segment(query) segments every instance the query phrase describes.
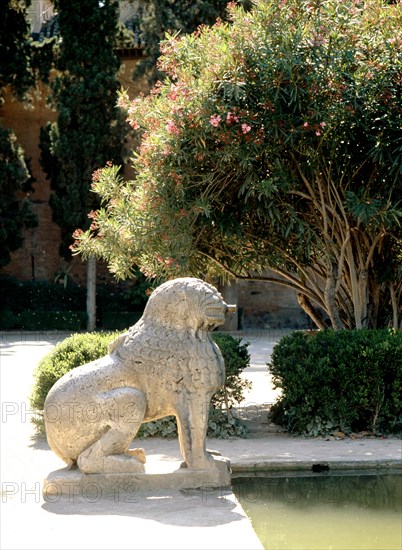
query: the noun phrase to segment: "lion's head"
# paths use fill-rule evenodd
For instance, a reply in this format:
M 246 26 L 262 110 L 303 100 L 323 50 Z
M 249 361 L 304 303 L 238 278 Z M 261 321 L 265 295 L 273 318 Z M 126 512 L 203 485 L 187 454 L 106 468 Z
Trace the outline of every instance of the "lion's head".
M 142 318 L 144 322 L 157 322 L 166 326 L 171 326 L 178 329 L 211 330 L 224 323 L 227 306 L 219 292 L 211 285 L 197 278 L 184 277 L 165 282 L 154 291 L 149 299 Z

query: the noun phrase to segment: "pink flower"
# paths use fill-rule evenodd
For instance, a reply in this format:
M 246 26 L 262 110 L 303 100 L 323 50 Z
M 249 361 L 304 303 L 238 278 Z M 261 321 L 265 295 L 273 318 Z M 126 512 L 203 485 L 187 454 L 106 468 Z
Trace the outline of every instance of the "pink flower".
M 246 124 L 247 123 L 243 123 L 241 126 L 241 127 L 243 134 L 246 134 L 250 132 L 251 130 L 251 126 Z
M 309 126 L 308 122 L 304 122 L 303 127 L 307 128 Z
M 318 130 L 316 130 L 315 134 L 318 136 L 322 135 L 320 134 L 322 133 Z
M 226 122 L 229 123 L 235 123 L 239 120 L 237 116 L 230 112 L 229 111 L 226 118 Z
M 92 173 L 92 178 L 93 182 L 95 182 L 100 181 L 102 174 L 102 168 L 100 168 L 96 170 Z
M 215 127 L 218 127 L 221 121 L 222 120 L 220 115 L 212 115 L 210 118 L 210 124 Z
M 93 210 L 92 210 L 87 214 L 88 218 L 95 220 L 96 220 L 98 216 L 98 212 Z
M 171 101 L 175 101 L 177 99 L 178 93 L 177 88 L 178 87 L 174 86 L 170 89 L 172 90 L 169 92 L 168 96 Z
M 166 130 L 171 134 L 176 134 L 176 136 L 179 132 L 179 128 L 176 125 L 172 120 L 168 120 L 167 124 L 166 125 Z
M 320 125 L 323 129 L 324 128 L 326 127 L 326 123 L 325 122 L 321 122 Z

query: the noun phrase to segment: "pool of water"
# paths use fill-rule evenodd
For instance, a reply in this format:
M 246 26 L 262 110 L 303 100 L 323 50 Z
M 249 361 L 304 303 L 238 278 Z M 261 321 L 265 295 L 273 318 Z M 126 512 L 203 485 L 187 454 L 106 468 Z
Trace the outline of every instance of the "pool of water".
M 234 493 L 252 522 L 253 526 L 265 549 L 270 550 L 402 550 L 402 473 L 376 472 L 357 473 L 353 472 L 327 472 L 323 474 L 307 474 L 300 472 L 296 474 L 266 475 L 256 475 L 252 477 L 235 477 L 232 481 Z

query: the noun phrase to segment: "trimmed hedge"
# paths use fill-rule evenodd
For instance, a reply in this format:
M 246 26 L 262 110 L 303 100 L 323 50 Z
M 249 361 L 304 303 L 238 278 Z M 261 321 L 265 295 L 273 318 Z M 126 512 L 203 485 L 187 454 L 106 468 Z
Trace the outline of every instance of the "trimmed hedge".
M 84 311 L 36 311 L 27 310 L 19 313 L 14 313 L 9 310 L 0 310 L 0 330 L 14 330 L 18 329 L 23 330 L 70 330 L 74 332 L 78 332 L 86 329 L 87 323 L 87 313 Z M 106 311 L 98 316 L 98 322 L 104 330 L 124 330 L 137 322 L 142 317 L 143 311 Z
M 341 431 L 347 434 L 352 432 L 367 431 L 374 433 L 394 433 L 402 430 L 402 332 L 393 329 L 371 330 L 361 330 L 343 331 L 295 332 L 283 338 L 274 348 L 269 366 L 275 388 L 282 388 L 282 395 L 272 408 L 270 416 L 273 421 L 282 425 L 290 432 L 315 436 Z
M 39 362 L 34 374 L 34 384 L 30 398 L 31 409 L 38 411 L 33 421 L 37 426 L 39 432 L 43 432 L 44 428 L 41 414 L 47 394 L 58 379 L 74 368 L 92 361 L 108 354 L 109 344 L 122 332 L 109 332 L 105 333 L 86 333 L 76 334 L 61 342 Z M 240 374 L 249 364 L 250 357 L 247 349 L 248 343 L 241 343 L 241 338 L 235 338 L 227 334 L 217 333 L 212 333 L 212 337 L 220 348 L 225 361 L 226 369 L 226 377 L 225 388 L 214 396 L 210 413 L 208 435 L 214 437 L 234 437 L 245 436 L 247 431 L 240 421 L 231 413 L 230 408 L 243 399 L 243 391 L 250 387 L 250 383 L 240 378 Z M 170 416 L 159 420 L 143 424 L 138 435 L 142 437 L 156 436 L 165 437 L 171 437 L 177 435 L 177 425 L 174 417 Z
M 86 307 L 86 289 L 71 282 L 66 286 L 58 283 L 51 283 L 47 281 L 21 281 L 13 277 L 0 276 L 0 284 L 2 291 L 2 308 L 11 311 L 16 314 L 29 310 L 34 311 L 85 311 Z
M 0 312 L 0 322 L 3 321 L 3 325 L 1 325 L 5 330 L 18 329 L 31 331 L 32 330 L 66 330 L 79 331 L 86 328 L 87 320 L 87 316 L 86 312 L 70 311 L 34 311 L 29 310 L 14 314 L 11 312 Z
M 16 328 L 17 323 L 15 314 L 10 310 L 8 309 L 2 309 L 4 310 L 0 310 L 0 330 L 10 330 Z
M 105 311 L 102 315 L 102 325 L 103 329 L 108 330 L 122 330 L 126 329 L 136 323 L 141 317 L 143 313 L 142 311 Z
M 86 288 L 79 286 L 69 279 L 68 284 L 53 283 L 46 281 L 21 281 L 13 277 L 5 276 L 0 276 L 1 299 L 0 322 L 0 330 L 70 330 L 75 331 L 86 330 Z M 151 284 L 139 276 L 138 281 L 134 284 L 125 284 L 121 283 L 96 285 L 96 303 L 97 325 L 107 330 L 122 330 L 135 323 L 141 316 L 148 298 L 146 291 Z

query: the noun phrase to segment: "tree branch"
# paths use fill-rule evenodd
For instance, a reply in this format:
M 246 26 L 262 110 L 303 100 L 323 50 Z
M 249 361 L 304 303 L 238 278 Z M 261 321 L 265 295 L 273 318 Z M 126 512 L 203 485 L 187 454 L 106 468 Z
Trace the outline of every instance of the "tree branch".
M 306 295 L 298 292 L 297 296 L 298 302 L 300 306 L 305 312 L 313 321 L 320 330 L 324 330 L 324 329 L 328 328 L 320 312 L 319 312 L 314 308 Z

